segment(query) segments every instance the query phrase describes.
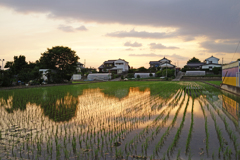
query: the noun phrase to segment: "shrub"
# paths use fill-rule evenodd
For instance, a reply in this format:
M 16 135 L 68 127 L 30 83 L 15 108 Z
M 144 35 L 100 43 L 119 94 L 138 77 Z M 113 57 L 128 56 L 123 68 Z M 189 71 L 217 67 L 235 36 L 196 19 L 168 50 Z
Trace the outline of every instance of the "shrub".
M 151 73 L 148 75 L 151 77 L 153 77 L 153 74 Z
M 122 81 L 124 78 L 124 76 L 122 74 L 121 77 Z
M 156 77 L 161 77 L 162 75 L 162 71 L 158 71 L 157 73 L 156 71 Z
M 126 77 L 129 78 L 134 78 L 134 73 L 128 73 Z
M 222 68 L 220 67 L 214 67 L 212 70 L 214 74 L 220 74 L 222 70 Z
M 140 75 L 137 75 L 137 78 L 140 78 Z

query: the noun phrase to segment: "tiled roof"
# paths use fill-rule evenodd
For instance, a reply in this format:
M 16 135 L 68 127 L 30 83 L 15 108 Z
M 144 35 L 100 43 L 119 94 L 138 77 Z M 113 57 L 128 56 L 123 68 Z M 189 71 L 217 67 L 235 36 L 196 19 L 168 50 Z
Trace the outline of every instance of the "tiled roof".
M 192 67 L 196 67 L 201 66 L 206 64 L 204 63 L 187 63 L 187 66 Z

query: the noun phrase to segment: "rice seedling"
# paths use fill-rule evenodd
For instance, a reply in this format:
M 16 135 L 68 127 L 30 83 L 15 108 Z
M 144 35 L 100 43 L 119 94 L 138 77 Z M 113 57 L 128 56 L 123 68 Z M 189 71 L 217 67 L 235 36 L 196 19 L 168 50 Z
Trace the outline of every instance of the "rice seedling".
M 166 159 L 170 154 L 180 158 L 180 151 L 177 144 L 184 125 L 189 99 L 191 97 L 208 104 L 207 109 L 215 108 L 213 113 L 219 115 L 233 144 L 234 148 L 229 146 L 228 150 L 220 148 L 221 158 L 224 151 L 224 157 L 233 159 L 234 152 L 238 151 L 238 134 L 230 125 L 225 113 L 210 103 L 208 97 L 204 97 L 206 92 L 215 92 L 217 91 L 200 83 L 184 82 L 118 82 L 114 83 L 110 82 L 106 83 L 68 86 L 53 87 L 23 90 L 13 90 L 2 93 L 0 90 L 0 105 L 5 107 L 0 109 L 0 142 L 7 141 L 2 149 L 10 150 L 11 154 L 5 155 L 13 158 L 34 159 L 69 159 L 73 157 L 77 159 L 108 159 L 106 152 L 116 157 L 123 157 L 128 159 L 133 155 L 142 158 L 147 157 L 154 160 L 159 152 L 162 156 L 159 157 Z M 215 125 L 210 126 L 209 122 L 209 115 L 205 113 L 203 105 L 202 107 L 205 124 L 206 144 L 207 153 L 210 144 L 209 137 L 209 128 Z M 223 146 L 225 147 L 224 135 L 216 120 L 216 134 L 222 137 Z M 192 107 L 190 128 L 188 132 L 189 137 L 194 136 L 193 127 L 193 109 Z M 187 86 L 197 87 L 197 85 L 202 86 L 203 90 L 188 91 L 183 89 Z M 184 105 L 183 115 L 180 114 L 180 108 Z M 169 140 L 169 134 L 174 136 L 173 141 Z M 190 137 L 186 142 L 186 146 L 190 144 Z M 174 155 L 174 148 L 178 148 L 178 152 Z M 178 125 L 179 115 L 183 117 Z M 166 149 L 164 155 L 160 151 L 164 149 Z M 8 101 L 14 102 L 10 106 Z M 1 97 L 6 97 L 2 101 Z

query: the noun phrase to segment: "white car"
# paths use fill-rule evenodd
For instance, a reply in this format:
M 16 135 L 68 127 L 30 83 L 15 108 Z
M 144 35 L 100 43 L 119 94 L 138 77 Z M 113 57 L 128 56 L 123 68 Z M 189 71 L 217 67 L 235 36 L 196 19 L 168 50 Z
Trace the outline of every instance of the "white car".
M 128 81 L 128 79 L 126 78 L 124 78 L 124 81 Z

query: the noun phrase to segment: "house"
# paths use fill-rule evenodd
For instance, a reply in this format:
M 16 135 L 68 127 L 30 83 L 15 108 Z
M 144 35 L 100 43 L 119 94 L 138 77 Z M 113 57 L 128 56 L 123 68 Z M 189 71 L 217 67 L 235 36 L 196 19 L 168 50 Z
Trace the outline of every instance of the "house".
M 43 74 L 42 75 L 41 79 L 45 80 L 43 81 L 48 81 L 48 73 L 49 73 L 53 72 L 51 73 L 56 73 L 56 71 L 52 69 L 39 69 L 39 72 Z M 49 72 L 49 71 L 50 71 L 51 72 Z M 50 78 L 51 80 L 51 77 Z
M 119 58 L 118 60 L 110 60 L 106 61 L 98 68 L 99 70 L 99 72 L 109 72 L 119 74 L 126 72 L 128 72 L 129 68 L 129 62 L 128 62 L 124 60 Z
M 168 60 L 168 59 L 164 57 L 164 58 L 158 61 L 150 61 L 149 64 L 150 64 L 150 68 L 154 68 L 152 67 L 158 68 L 156 67 L 165 68 L 166 67 L 171 68 L 175 68 L 176 66 L 171 64 L 171 60 Z
M 201 69 L 202 65 L 206 64 L 205 63 L 197 62 L 189 62 L 191 63 L 187 63 L 186 67 L 192 69 Z
M 211 70 L 215 67 L 221 67 L 221 64 L 218 64 L 219 59 L 215 57 L 212 56 L 204 60 L 204 62 L 191 62 L 187 63 L 186 67 L 190 69 L 204 69 L 208 70 L 207 69 Z
M 207 69 L 211 70 L 215 67 L 220 67 L 223 65 L 219 64 L 218 63 L 219 59 L 215 57 L 212 56 L 210 57 L 206 59 L 205 59 L 204 63 L 201 68 L 203 69 Z
M 83 64 L 79 62 L 77 62 L 77 67 L 76 68 L 77 72 L 81 72 L 82 69 L 85 69 L 84 64 Z

